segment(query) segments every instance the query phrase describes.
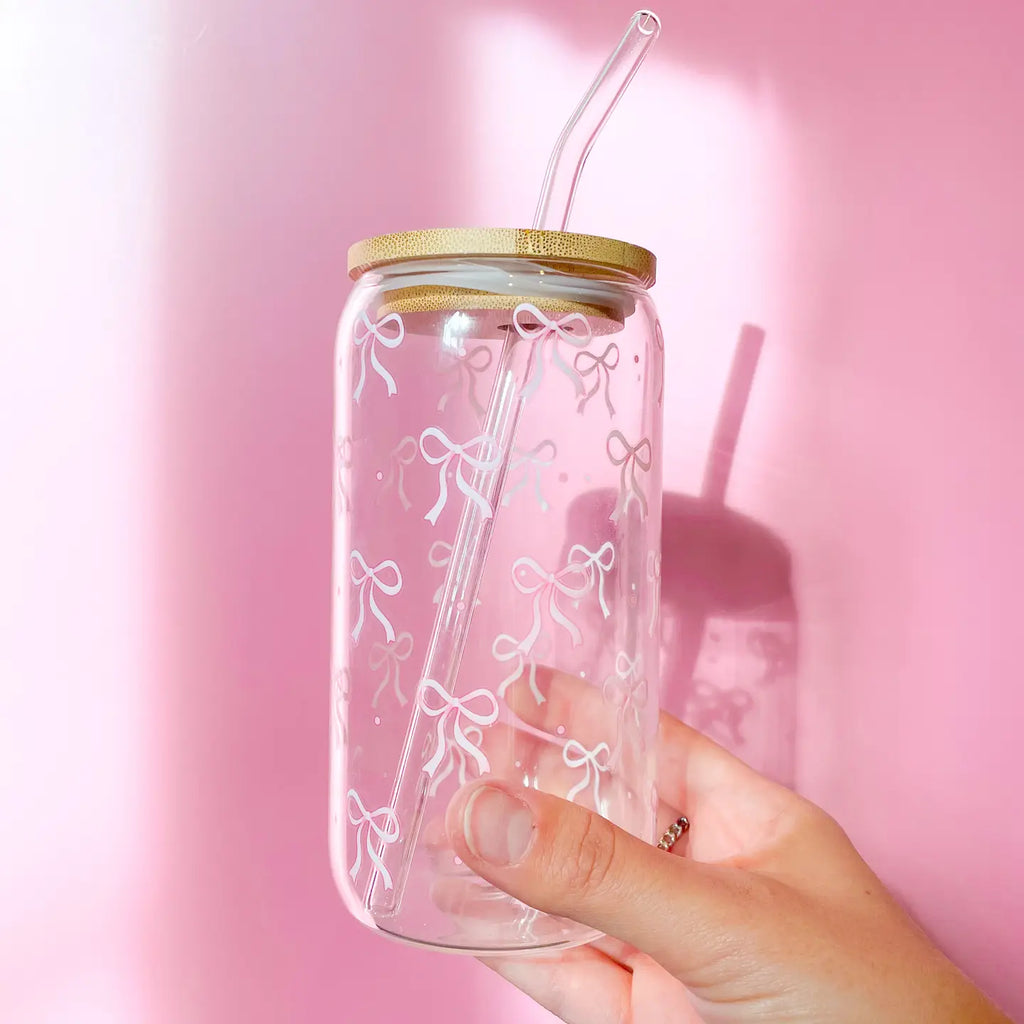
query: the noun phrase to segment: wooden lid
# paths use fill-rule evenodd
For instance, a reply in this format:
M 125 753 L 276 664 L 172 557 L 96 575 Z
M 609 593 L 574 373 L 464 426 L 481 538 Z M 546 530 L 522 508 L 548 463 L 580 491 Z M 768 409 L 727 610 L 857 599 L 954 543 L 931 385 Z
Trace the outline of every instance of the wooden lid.
M 381 235 L 353 244 L 348 253 L 349 276 L 355 279 L 368 270 L 406 261 L 461 256 L 520 258 L 546 263 L 568 264 L 585 273 L 603 270 L 628 274 L 646 289 L 654 284 L 656 273 L 656 258 L 649 250 L 621 241 L 597 236 L 558 231 L 508 228 L 438 228 Z

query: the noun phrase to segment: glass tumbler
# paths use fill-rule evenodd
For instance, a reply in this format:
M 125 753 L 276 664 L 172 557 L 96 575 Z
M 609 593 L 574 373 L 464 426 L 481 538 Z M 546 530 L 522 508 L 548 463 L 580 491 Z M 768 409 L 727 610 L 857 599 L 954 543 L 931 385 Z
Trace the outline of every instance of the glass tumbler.
M 484 774 L 543 790 L 592 809 L 640 838 L 655 839 L 654 744 L 658 717 L 663 341 L 648 289 L 655 279 L 655 257 L 638 246 L 594 236 L 518 229 L 440 229 L 380 236 L 351 247 L 348 268 L 356 283 L 341 318 L 337 341 L 329 836 L 333 875 L 346 905 L 362 923 L 391 937 L 449 951 L 481 954 L 573 946 L 595 938 L 591 929 L 540 913 L 486 883 L 459 861 L 445 832 L 445 809 L 459 786 Z

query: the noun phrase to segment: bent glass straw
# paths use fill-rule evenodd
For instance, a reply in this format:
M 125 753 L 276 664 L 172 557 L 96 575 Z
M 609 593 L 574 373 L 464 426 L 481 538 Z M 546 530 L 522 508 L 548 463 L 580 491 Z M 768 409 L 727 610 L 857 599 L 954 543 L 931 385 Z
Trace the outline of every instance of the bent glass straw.
M 490 451 L 481 452 L 481 462 L 499 462 L 496 468 L 476 471 L 471 485 L 494 513 L 487 516 L 476 502 L 467 500 L 463 508 L 438 609 L 425 656 L 421 679 L 431 679 L 450 695 L 454 691 L 485 566 L 492 532 L 525 400 L 522 394 L 523 383 L 530 378 L 540 348 L 504 325 L 505 336 L 481 434 L 491 439 Z M 624 34 L 562 130 L 550 157 L 533 224 L 533 229 L 565 230 L 582 169 L 597 137 L 661 31 L 660 19 L 651 11 L 642 10 L 634 13 Z M 395 915 L 399 910 L 422 824 L 429 780 L 421 769 L 425 747 L 433 733 L 417 701 L 413 702 L 389 805 L 400 815 L 401 833 L 397 844 L 381 844 L 377 852 L 393 883 L 384 886 L 382 872 L 376 867 L 368 881 L 364 905 L 379 915 Z M 411 805 L 412 815 L 404 820 L 399 810 Z
M 633 15 L 625 33 L 592 83 L 578 106 L 563 128 L 550 157 L 533 223 L 533 229 L 566 230 L 576 190 L 583 168 L 596 139 L 658 37 L 661 29 L 660 19 L 653 12 L 642 9 Z

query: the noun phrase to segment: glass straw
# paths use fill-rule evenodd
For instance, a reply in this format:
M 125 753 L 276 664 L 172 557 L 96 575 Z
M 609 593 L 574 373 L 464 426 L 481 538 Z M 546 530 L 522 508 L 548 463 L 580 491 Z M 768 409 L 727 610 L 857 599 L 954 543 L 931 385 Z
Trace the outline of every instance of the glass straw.
M 640 10 L 633 15 L 625 33 L 592 83 L 576 109 L 563 128 L 550 157 L 533 222 L 533 229 L 566 230 L 576 190 L 584 165 L 597 138 L 660 33 L 661 25 L 657 15 L 647 10 Z
M 549 161 L 534 220 L 533 229 L 565 230 L 582 169 L 597 137 L 661 30 L 660 20 L 651 11 L 643 10 L 634 13 L 624 34 L 562 130 Z M 493 530 L 494 516 L 486 516 L 475 502 L 467 501 L 463 507 L 440 601 L 425 656 L 421 679 L 431 679 L 450 694 L 454 693 Z M 414 700 L 389 805 L 397 811 L 411 803 L 412 815 L 403 820 L 399 842 L 380 845 L 377 853 L 394 880 L 391 889 L 383 885 L 379 868 L 370 873 L 364 903 L 377 916 L 398 914 L 423 821 L 429 780 L 420 767 L 433 730 Z M 476 472 L 471 485 L 497 514 L 525 401 L 521 386 L 529 379 L 540 348 L 507 326 L 482 431 L 492 442 L 491 452 L 501 452 L 501 464 L 495 469 Z

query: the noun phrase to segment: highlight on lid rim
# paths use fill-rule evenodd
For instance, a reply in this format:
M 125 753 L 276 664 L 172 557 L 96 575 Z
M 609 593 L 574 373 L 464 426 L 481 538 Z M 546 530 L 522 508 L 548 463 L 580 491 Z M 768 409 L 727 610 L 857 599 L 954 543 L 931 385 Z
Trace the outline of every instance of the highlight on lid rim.
M 348 270 L 353 281 L 369 270 L 409 260 L 451 257 L 495 257 L 528 258 L 622 272 L 634 278 L 644 288 L 652 287 L 656 278 L 656 257 L 649 250 L 623 241 L 592 235 L 558 231 L 509 228 L 438 228 L 386 234 L 360 241 L 349 247 Z

